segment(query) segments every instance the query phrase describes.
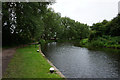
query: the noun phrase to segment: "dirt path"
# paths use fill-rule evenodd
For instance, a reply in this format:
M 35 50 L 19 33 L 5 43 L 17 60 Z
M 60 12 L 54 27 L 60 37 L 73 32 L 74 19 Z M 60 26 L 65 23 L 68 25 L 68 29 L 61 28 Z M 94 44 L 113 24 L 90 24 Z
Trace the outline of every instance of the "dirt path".
M 7 49 L 3 49 L 2 52 L 2 73 L 3 75 L 6 70 L 9 63 L 11 59 L 15 53 L 16 52 L 16 48 L 11 48 Z

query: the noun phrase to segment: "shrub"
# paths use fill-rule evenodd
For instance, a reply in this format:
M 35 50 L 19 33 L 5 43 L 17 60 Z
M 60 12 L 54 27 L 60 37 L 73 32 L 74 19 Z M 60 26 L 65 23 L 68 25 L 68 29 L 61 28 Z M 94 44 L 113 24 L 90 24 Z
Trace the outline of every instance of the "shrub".
M 85 39 L 84 39 L 80 41 L 80 45 L 86 45 L 88 42 L 88 38 L 87 38 Z
M 95 41 L 91 41 L 91 44 L 90 42 L 89 46 L 94 47 L 104 47 L 104 43 L 102 41 L 98 40 L 93 40 Z

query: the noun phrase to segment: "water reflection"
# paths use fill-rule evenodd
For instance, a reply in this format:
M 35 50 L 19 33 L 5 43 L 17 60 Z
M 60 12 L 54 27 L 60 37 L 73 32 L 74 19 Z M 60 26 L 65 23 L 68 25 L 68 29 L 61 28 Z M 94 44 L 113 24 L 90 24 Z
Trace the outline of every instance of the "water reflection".
M 44 50 L 43 51 L 46 56 L 60 71 L 68 78 L 117 78 L 119 77 L 118 72 L 120 66 L 117 64 L 119 63 L 118 59 L 115 59 L 118 57 L 112 57 L 112 55 L 108 55 L 107 53 L 100 51 L 93 51 L 89 50 L 86 48 L 76 47 L 69 43 L 58 43 L 54 42 L 52 43 L 48 43 Z

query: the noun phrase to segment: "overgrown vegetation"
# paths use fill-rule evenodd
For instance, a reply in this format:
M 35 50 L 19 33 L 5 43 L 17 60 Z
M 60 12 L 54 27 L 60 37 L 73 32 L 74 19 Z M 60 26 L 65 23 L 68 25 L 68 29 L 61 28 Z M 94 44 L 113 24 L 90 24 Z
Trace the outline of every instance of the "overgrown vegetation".
M 120 31 L 119 33 L 120 29 L 120 15 L 118 15 L 118 16 L 113 19 L 114 20 L 108 21 L 104 20 L 103 22 L 99 23 L 93 24 L 93 26 L 91 26 L 90 34 L 88 38 L 86 39 L 81 40 L 80 42 L 80 46 L 93 47 L 104 47 L 111 48 L 120 49 Z
M 48 5 L 52 5 L 54 3 L 50 2 L 38 2 L 18 3 L 8 2 L 6 3 L 2 3 L 3 9 L 3 19 L 2 24 L 3 24 L 2 28 L 3 34 L 2 38 L 3 40 L 3 46 L 9 46 L 15 44 L 24 44 L 32 42 L 34 42 L 42 40 L 45 42 L 50 41 L 59 41 L 57 42 L 64 41 L 76 41 L 80 42 L 80 45 L 85 46 L 101 47 L 120 48 L 120 43 L 119 39 L 120 35 L 120 17 L 119 15 L 110 21 L 104 20 L 102 22 L 96 23 L 91 26 L 89 26 L 86 24 L 81 23 L 77 21 L 73 20 L 68 17 L 61 17 L 61 14 L 59 13 L 55 13 L 53 9 L 52 8 L 48 8 Z
M 3 9 L 3 23 L 2 21 L 3 26 L 2 27 L 3 35 L 2 40 L 3 38 L 3 46 L 10 45 L 8 46 L 15 44 L 24 44 L 29 43 L 34 41 L 34 42 L 42 39 L 47 40 L 53 40 L 57 41 L 66 40 L 74 40 L 79 39 L 77 40 L 83 39 L 88 37 L 89 31 L 89 27 L 87 24 L 83 24 L 74 20 L 73 20 L 68 17 L 61 17 L 61 14 L 59 13 L 55 13 L 53 9 L 46 7 L 49 5 L 54 3 L 46 2 L 37 3 L 39 2 L 32 3 L 28 2 L 29 3 L 18 3 L 8 2 L 6 3 L 2 3 Z

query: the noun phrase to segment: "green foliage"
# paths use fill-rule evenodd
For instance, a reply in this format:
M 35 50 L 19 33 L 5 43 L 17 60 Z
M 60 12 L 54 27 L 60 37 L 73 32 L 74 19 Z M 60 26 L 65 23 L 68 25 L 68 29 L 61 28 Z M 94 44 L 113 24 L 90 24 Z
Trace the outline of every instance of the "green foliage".
M 96 36 L 96 31 L 90 31 L 89 37 L 89 41 L 90 41 L 95 39 L 97 35 Z
M 45 14 L 43 19 L 44 25 L 44 33 L 42 37 L 46 40 L 49 40 L 57 37 L 58 32 L 59 34 L 59 29 L 60 25 L 59 27 L 60 21 L 60 16 L 57 12 L 56 14 L 53 9 L 49 8 L 46 13 L 46 16 Z
M 79 22 L 75 22 L 75 20 L 73 20 L 68 17 L 61 17 L 60 13 L 55 13 L 53 9 L 51 8 L 47 8 L 47 5 L 52 3 L 40 3 L 36 2 L 28 3 L 14 3 L 10 2 L 8 3 L 2 3 L 3 7 L 3 27 L 2 29 L 3 33 L 3 45 L 16 44 L 23 44 L 28 43 L 31 41 L 40 39 L 49 40 L 55 40 L 55 41 L 64 39 L 65 40 L 71 40 L 87 38 L 89 33 L 89 26 L 86 25 Z M 4 25 L 5 24 L 7 25 Z
M 106 26 L 105 25 L 109 22 L 106 20 L 102 20 L 104 21 L 100 23 L 100 22 L 92 25 L 90 28 L 91 28 L 90 39 L 91 40 L 95 38 L 96 36 L 96 38 L 105 34 L 107 33 L 105 33 L 106 31 Z
M 99 40 L 94 40 L 96 41 L 90 41 L 92 42 L 88 45 L 91 47 L 104 47 L 104 43 L 103 42 Z
M 101 47 L 116 48 L 120 48 L 120 40 L 119 42 L 120 38 L 120 33 L 119 35 L 120 27 L 120 16 L 119 15 L 110 21 L 103 20 L 103 22 L 101 22 L 94 24 L 90 27 L 91 31 L 90 29 L 90 34 L 88 38 L 89 38 L 88 44 L 87 42 L 86 44 L 90 47 Z M 81 43 L 82 45 L 82 42 Z
M 83 38 L 80 42 L 80 45 L 83 46 L 87 44 L 88 42 L 88 38 L 84 39 Z
M 76 22 L 73 20 L 67 17 L 63 17 L 62 19 L 61 17 L 62 27 L 63 25 L 63 30 L 62 34 L 66 35 L 63 37 L 62 35 L 63 39 L 72 40 L 73 40 L 80 39 L 78 40 L 85 38 L 87 38 L 89 33 L 89 26 L 85 25 L 87 24 L 83 24 L 81 23 L 76 21 Z
M 116 37 L 120 36 L 120 32 L 119 34 L 120 28 L 120 17 L 119 15 L 110 21 L 104 20 L 102 22 L 96 23 L 91 26 L 89 26 L 86 24 L 81 23 L 77 21 L 73 20 L 68 17 L 61 17 L 61 14 L 59 13 L 55 13 L 55 12 L 52 8 L 48 8 L 47 5 L 52 4 L 47 2 L 43 3 L 34 2 L 32 3 L 13 3 L 11 2 L 7 3 L 2 3 L 3 9 L 2 14 L 3 12 L 3 20 L 2 24 L 3 24 L 2 28 L 3 34 L 3 45 L 16 44 L 23 44 L 31 42 L 31 41 L 40 39 L 40 40 L 44 39 L 46 41 L 52 41 L 50 40 L 57 41 L 61 41 L 76 40 L 80 40 L 88 38 L 88 42 L 90 43 L 91 41 L 91 46 L 98 46 L 102 47 L 104 43 L 104 46 L 110 46 L 110 44 L 112 48 L 114 43 L 114 46 L 119 47 L 117 44 L 120 42 L 114 40 L 119 40 L 115 38 L 116 35 Z M 84 45 L 88 43 L 83 41 L 79 43 Z M 107 42 L 106 38 L 109 39 L 108 36 L 112 37 L 110 38 L 111 40 Z M 106 41 L 103 40 L 105 39 Z M 119 42 L 117 43 L 115 42 Z M 106 36 L 103 36 L 104 35 Z M 112 38 L 114 39 L 111 39 Z
M 120 36 L 113 37 L 109 36 L 107 36 L 103 35 L 105 36 L 95 38 L 94 40 L 89 41 L 88 39 L 84 39 L 80 41 L 80 45 L 82 46 L 91 47 L 103 47 L 112 48 L 119 49 L 120 47 L 120 43 L 119 39 L 120 41 Z
M 43 21 L 41 19 L 42 17 L 45 13 L 47 9 L 47 5 L 49 4 L 48 2 L 44 3 L 32 2 L 33 3 L 28 2 L 30 3 L 21 3 L 5 2 L 7 3 L 2 3 L 2 5 L 3 11 L 2 9 L 3 16 L 2 25 L 3 23 L 2 27 L 3 37 L 3 45 L 18 44 L 28 43 L 32 40 L 36 39 L 42 35 L 43 31 Z
M 116 36 L 120 36 L 120 31 L 119 33 L 120 29 L 120 15 L 119 15 L 116 17 L 107 24 L 105 25 L 106 29 L 106 33 L 107 35 Z
M 40 42 L 41 44 L 45 44 L 47 42 L 43 39 L 41 39 Z

